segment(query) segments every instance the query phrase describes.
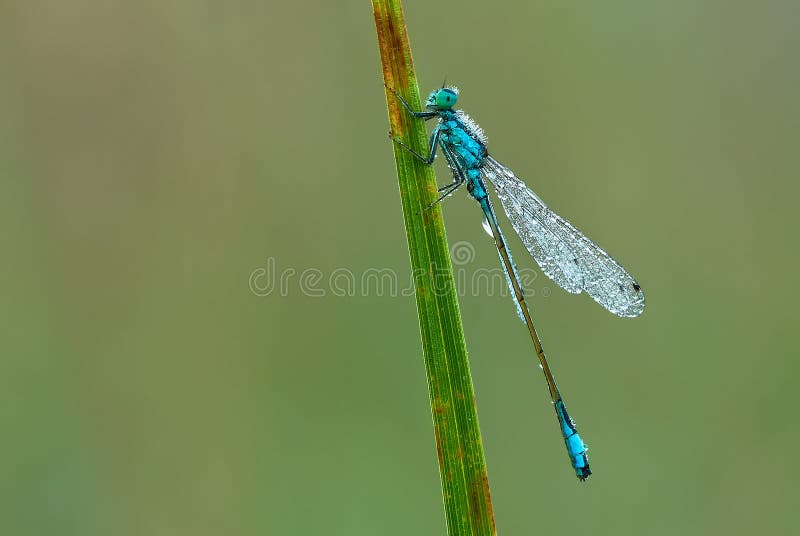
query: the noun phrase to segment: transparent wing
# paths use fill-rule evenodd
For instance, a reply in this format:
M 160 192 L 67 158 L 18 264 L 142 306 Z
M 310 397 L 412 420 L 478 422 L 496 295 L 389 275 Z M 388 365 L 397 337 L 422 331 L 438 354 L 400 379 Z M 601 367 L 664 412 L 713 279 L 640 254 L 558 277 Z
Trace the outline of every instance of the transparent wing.
M 510 170 L 492 158 L 488 156 L 482 170 L 495 189 L 507 216 L 528 250 L 548 277 L 570 292 L 577 293 L 584 291 L 602 306 L 614 314 L 625 317 L 634 317 L 641 314 L 645 305 L 644 294 L 635 279 L 603 250 L 568 222 L 553 212 Z
M 514 302 L 518 316 L 523 323 L 526 323 L 520 303 L 517 299 L 513 284 L 512 283 L 512 277 L 516 280 L 521 289 L 522 285 L 522 282 L 519 276 L 516 265 L 510 252 L 506 247 L 506 252 L 512 267 L 513 275 L 509 273 L 499 249 L 497 250 L 501 265 L 503 269 L 510 296 Z M 485 216 L 483 219 L 483 226 L 488 235 L 494 237 L 489 223 Z M 497 229 L 504 243 L 507 243 L 498 224 Z
M 521 239 L 526 248 L 539 265 L 544 273 L 561 287 L 571 293 L 579 293 L 583 291 L 584 277 L 578 262 L 578 255 L 539 219 L 529 216 L 525 198 L 521 193 L 528 188 L 511 174 L 510 177 L 519 187 L 514 188 L 505 175 L 506 170 L 494 161 L 487 158 L 487 162 L 482 170 L 495 187 L 503 207 L 514 229 Z

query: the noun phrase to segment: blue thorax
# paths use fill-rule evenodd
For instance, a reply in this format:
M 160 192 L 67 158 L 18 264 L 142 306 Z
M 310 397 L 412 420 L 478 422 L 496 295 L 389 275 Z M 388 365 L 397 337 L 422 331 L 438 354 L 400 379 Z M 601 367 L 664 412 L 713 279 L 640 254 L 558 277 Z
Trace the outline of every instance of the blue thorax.
M 439 111 L 439 119 L 440 141 L 451 149 L 459 165 L 466 173 L 467 186 L 470 193 L 480 202 L 489 195 L 481 178 L 480 169 L 488 154 L 486 146 L 483 140 L 483 134 L 475 124 L 462 112 L 449 109 Z

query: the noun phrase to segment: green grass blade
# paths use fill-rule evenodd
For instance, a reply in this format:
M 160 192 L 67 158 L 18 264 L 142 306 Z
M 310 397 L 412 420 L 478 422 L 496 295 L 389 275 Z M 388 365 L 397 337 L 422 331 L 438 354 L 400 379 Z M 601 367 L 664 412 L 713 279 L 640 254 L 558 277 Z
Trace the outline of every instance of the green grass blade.
M 438 195 L 433 166 L 426 166 L 395 144 L 394 151 L 411 263 L 415 282 L 416 298 L 439 462 L 440 474 L 449 535 L 491 535 L 496 534 L 473 388 L 447 241 L 441 211 L 438 205 L 428 208 Z M 372 0 L 385 85 L 399 93 L 417 109 L 422 109 L 400 0 Z M 411 118 L 400 106 L 396 96 L 387 90 L 386 96 L 391 132 L 422 154 L 427 153 L 427 138 L 423 120 Z

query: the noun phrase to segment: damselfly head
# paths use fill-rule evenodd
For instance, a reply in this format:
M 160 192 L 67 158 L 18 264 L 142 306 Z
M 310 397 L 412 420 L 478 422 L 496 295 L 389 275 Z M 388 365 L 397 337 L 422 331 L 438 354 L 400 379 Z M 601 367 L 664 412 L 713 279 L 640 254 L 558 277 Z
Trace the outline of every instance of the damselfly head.
M 425 104 L 426 108 L 437 110 L 449 110 L 456 104 L 458 97 L 458 88 L 451 86 L 435 90 L 430 94 Z

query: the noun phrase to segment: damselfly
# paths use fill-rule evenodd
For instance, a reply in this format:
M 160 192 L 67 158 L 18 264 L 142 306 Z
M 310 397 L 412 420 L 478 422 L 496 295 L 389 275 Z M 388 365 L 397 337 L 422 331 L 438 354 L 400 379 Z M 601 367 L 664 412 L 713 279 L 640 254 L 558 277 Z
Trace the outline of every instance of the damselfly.
M 565 407 L 529 312 L 516 268 L 501 231 L 483 179 L 487 179 L 493 186 L 514 229 L 543 272 L 566 291 L 577 294 L 585 292 L 610 312 L 623 317 L 634 317 L 641 314 L 645 304 L 643 291 L 635 279 L 603 250 L 568 222 L 553 212 L 511 171 L 488 154 L 486 137 L 480 127 L 463 111 L 454 109 L 459 94 L 456 87 L 443 87 L 432 92 L 427 100 L 423 111 L 415 111 L 408 102 L 395 92 L 399 100 L 412 116 L 426 120 L 438 117 L 438 123 L 430 137 L 427 157 L 419 153 L 397 138 L 392 139 L 427 165 L 433 164 L 437 149 L 441 148 L 453 176 L 453 182 L 439 189 L 438 202 L 466 183 L 469 194 L 481 205 L 485 219 L 484 224 L 494 239 L 519 316 L 527 327 L 547 382 L 569 458 L 578 478 L 583 481 L 591 474 L 586 447 Z

